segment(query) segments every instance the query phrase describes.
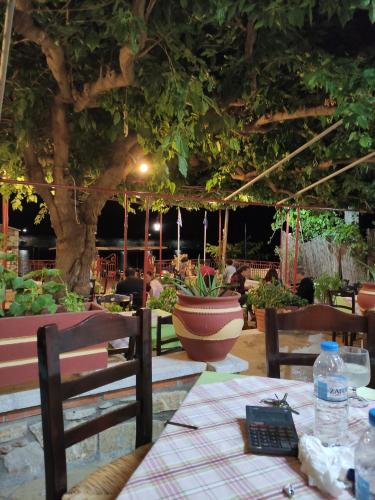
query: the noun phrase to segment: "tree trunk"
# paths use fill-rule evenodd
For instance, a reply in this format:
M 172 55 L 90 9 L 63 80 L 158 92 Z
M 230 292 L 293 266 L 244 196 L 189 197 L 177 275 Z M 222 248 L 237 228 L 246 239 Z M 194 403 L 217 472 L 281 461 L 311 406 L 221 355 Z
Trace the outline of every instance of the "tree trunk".
M 81 294 L 87 294 L 89 288 L 90 270 L 92 262 L 96 255 L 96 223 L 90 223 L 82 222 L 79 224 L 74 220 L 69 220 L 64 223 L 63 233 L 56 231 L 56 267 L 63 271 L 64 280 L 67 282 L 69 289 Z

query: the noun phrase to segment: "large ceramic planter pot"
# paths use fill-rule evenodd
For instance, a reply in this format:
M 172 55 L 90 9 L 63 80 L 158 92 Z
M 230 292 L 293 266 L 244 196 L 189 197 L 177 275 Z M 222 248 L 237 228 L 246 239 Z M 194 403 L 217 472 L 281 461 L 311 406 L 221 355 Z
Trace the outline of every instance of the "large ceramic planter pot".
M 362 312 L 364 312 L 370 309 L 375 308 L 375 283 L 368 282 L 363 284 L 358 293 L 357 301 L 359 305 Z
M 241 333 L 244 321 L 242 309 L 239 303 L 239 293 L 228 296 L 218 297 L 200 297 L 178 294 L 178 300 L 173 311 L 173 324 L 177 335 L 190 358 L 197 361 L 219 361 L 225 358 Z
M 38 381 L 38 368 L 36 335 L 39 327 L 49 324 L 56 324 L 60 330 L 71 327 L 93 315 L 107 313 L 96 303 L 91 303 L 87 305 L 87 310 L 82 312 L 59 312 L 52 314 L 45 314 L 25 316 L 0 318 L 0 387 Z M 61 369 L 63 374 L 78 373 L 106 367 L 108 356 L 105 343 L 66 353 L 61 356 Z

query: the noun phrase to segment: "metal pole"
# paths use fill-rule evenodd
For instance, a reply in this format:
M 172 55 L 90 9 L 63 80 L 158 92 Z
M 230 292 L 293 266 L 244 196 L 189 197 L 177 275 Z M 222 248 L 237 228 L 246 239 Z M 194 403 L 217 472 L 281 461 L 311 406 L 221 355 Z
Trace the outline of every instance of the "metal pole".
M 15 0 L 8 0 L 5 13 L 4 24 L 2 47 L 0 63 L 0 120 L 1 122 L 2 110 L 4 96 L 6 80 L 9 52 L 11 40 L 11 35 L 15 5 Z
M 226 208 L 225 211 L 224 227 L 223 234 L 223 245 L 222 262 L 222 266 L 223 270 L 225 268 L 226 256 L 227 242 L 228 230 L 229 210 L 230 209 Z
M 294 151 L 260 174 L 229 195 L 224 198 L 225 202 L 229 200 L 249 187 L 257 182 L 264 177 L 268 175 L 276 169 L 312 145 L 317 142 L 322 138 L 342 125 L 343 121 L 341 118 L 339 121 L 334 124 Z
M 282 256 L 283 246 L 283 227 L 281 224 L 280 233 L 280 247 L 279 245 L 280 250 L 279 254 L 280 260 L 280 272 L 279 276 L 282 281 L 284 281 L 284 271 L 283 273 L 284 265 L 284 260 Z
M 162 255 L 163 235 L 163 215 L 161 211 L 159 214 L 159 222 L 160 226 L 159 235 L 159 271 L 160 277 L 162 274 Z
M 246 261 L 247 259 L 247 226 L 245 222 L 244 231 L 244 257 Z
M 181 218 L 180 209 L 178 206 L 177 210 L 178 214 L 177 212 L 177 271 L 181 270 L 180 269 L 180 220 Z
M 149 200 L 150 199 L 146 198 L 146 205 L 145 222 L 144 245 L 144 253 L 143 276 L 143 287 L 142 306 L 145 307 L 146 303 L 146 275 L 148 268 L 148 254 L 149 232 Z
M 222 211 L 220 208 L 218 215 L 218 245 L 219 249 L 218 254 L 218 259 L 217 263 L 219 267 L 220 266 L 222 251 L 222 228 L 221 230 L 222 222 Z
M 344 167 L 329 175 L 300 190 L 293 195 L 286 198 L 276 203 L 281 204 L 307 191 L 312 189 L 318 185 L 329 180 L 342 173 L 360 164 L 365 162 L 372 157 L 375 156 L 375 152 L 371 152 L 365 156 Z
M 294 264 L 293 285 L 293 292 L 295 293 L 296 292 L 297 282 L 296 284 L 297 278 L 298 259 L 299 243 L 299 239 L 300 219 L 300 208 L 297 208 L 297 219 L 296 223 L 295 242 L 295 247 Z
M 124 237 L 123 246 L 123 254 L 124 252 L 123 261 L 123 265 L 124 273 L 125 273 L 127 266 L 127 248 L 128 228 L 128 196 L 125 192 L 124 199 L 124 226 L 123 239 Z
M 285 253 L 286 257 L 285 258 L 285 278 L 284 283 L 285 281 L 285 286 L 288 286 L 289 282 L 289 264 L 288 260 L 289 254 L 288 256 L 289 248 L 289 211 L 288 209 L 286 216 L 286 236 L 285 249 Z
M 2 200 L 2 223 L 3 229 L 3 251 L 6 257 L 7 254 L 8 246 L 8 240 L 9 218 L 9 202 L 7 198 L 3 195 Z M 4 257 L 3 261 L 3 265 L 5 269 L 7 266 L 7 262 L 8 262 Z
M 206 263 L 206 248 L 207 230 L 207 225 L 208 224 L 204 223 L 204 231 L 203 254 L 203 259 L 205 265 Z M 203 220 L 206 220 L 207 214 L 206 210 L 204 216 L 205 219 Z

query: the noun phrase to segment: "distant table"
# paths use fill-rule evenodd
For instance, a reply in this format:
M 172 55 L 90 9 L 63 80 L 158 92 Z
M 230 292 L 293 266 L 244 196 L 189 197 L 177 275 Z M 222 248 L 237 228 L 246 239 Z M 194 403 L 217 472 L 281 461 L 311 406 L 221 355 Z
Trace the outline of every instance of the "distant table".
M 246 453 L 245 406 L 249 404 L 258 405 L 262 398 L 273 397 L 276 392 L 281 397 L 287 391 L 289 403 L 301 413 L 293 416 L 298 433 L 311 433 L 314 417 L 312 384 L 290 380 L 261 377 L 241 377 L 215 383 L 210 376 L 207 381 L 194 386 L 174 416 L 172 421 L 198 426 L 198 430 L 194 430 L 168 425 L 120 494 L 119 499 L 187 499 L 202 500 L 286 498 L 282 491 L 283 487 L 290 483 L 294 485 L 297 499 L 328 498 L 316 489 L 308 486 L 306 476 L 301 473 L 299 460 L 292 457 L 276 457 Z M 348 445 L 357 442 L 367 419 L 368 409 L 350 409 Z M 339 498 L 352 498 L 349 493 L 345 493 Z

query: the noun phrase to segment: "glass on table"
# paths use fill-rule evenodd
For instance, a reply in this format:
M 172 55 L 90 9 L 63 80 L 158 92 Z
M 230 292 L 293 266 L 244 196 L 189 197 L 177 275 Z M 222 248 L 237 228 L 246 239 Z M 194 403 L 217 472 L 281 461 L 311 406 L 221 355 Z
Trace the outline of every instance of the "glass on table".
M 368 406 L 368 402 L 357 394 L 357 388 L 367 386 L 370 381 L 370 366 L 369 353 L 366 349 L 358 347 L 345 346 L 340 349 L 340 354 L 345 364 L 345 374 L 348 379 L 348 389 L 349 393 L 348 395 L 349 405 L 355 407 L 364 407 Z

